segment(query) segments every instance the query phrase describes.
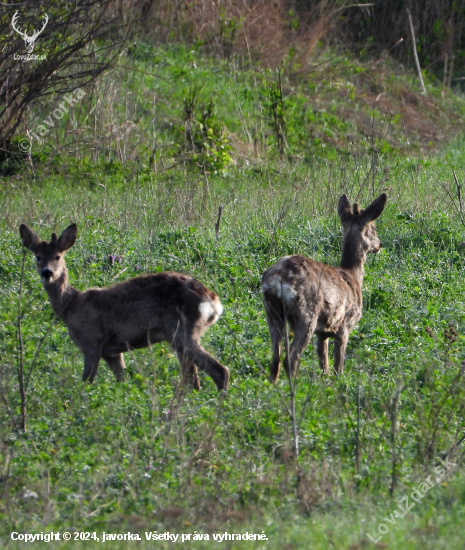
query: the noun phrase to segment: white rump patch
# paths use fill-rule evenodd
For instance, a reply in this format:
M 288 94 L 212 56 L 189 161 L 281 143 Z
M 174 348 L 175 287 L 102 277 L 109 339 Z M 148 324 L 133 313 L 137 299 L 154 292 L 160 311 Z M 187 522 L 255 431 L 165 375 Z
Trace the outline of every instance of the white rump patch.
M 294 301 L 297 294 L 293 287 L 287 282 L 282 282 L 281 275 L 274 275 L 265 282 L 262 287 L 262 292 L 269 290 L 279 298 L 283 298 L 286 304 Z
M 223 312 L 223 307 L 219 300 L 213 302 L 209 301 L 204 301 L 199 304 L 199 309 L 200 313 L 204 320 L 212 322 L 212 316 L 214 316 L 213 322 L 215 322 Z

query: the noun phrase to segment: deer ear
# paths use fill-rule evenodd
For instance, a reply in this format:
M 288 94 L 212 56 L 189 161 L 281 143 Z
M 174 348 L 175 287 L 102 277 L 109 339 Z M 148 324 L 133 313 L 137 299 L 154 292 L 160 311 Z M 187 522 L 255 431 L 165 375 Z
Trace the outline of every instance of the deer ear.
M 386 204 L 387 198 L 387 194 L 383 193 L 370 204 L 362 213 L 362 218 L 365 223 L 367 223 L 376 219 L 380 216 L 384 209 Z
M 37 234 L 27 226 L 25 224 L 21 224 L 19 230 L 23 246 L 25 246 L 29 250 L 34 253 L 41 241 Z
M 64 230 L 60 236 L 57 242 L 57 248 L 63 252 L 67 250 L 72 247 L 75 242 L 77 235 L 77 226 L 73 223 Z
M 342 223 L 350 221 L 352 218 L 351 205 L 347 195 L 343 194 L 339 199 L 338 208 L 338 214 Z

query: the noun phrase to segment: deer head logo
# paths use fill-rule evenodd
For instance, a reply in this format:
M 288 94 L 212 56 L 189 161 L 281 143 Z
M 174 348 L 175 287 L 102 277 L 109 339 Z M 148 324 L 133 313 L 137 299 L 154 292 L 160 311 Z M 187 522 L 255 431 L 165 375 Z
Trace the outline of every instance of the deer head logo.
M 13 16 L 11 23 L 14 30 L 20 34 L 25 42 L 27 49 L 27 51 L 29 54 L 33 52 L 36 40 L 37 40 L 38 36 L 42 33 L 45 28 L 47 24 L 49 19 L 48 15 L 44 14 L 44 22 L 41 29 L 37 31 L 31 36 L 29 36 L 18 29 L 16 25 L 18 18 L 19 18 L 18 11 L 16 11 Z

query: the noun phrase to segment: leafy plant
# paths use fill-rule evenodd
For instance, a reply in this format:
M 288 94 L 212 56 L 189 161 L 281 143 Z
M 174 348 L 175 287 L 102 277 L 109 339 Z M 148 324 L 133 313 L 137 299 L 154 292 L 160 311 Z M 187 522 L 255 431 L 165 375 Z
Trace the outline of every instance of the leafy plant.
M 198 103 L 198 92 L 195 87 L 185 91 L 183 100 L 184 114 L 184 124 L 174 129 L 177 140 L 178 157 L 190 161 L 193 165 L 198 167 L 205 173 L 223 173 L 232 160 L 229 153 L 231 149 L 228 138 L 223 127 L 216 117 L 213 99 L 210 99 L 208 103 Z

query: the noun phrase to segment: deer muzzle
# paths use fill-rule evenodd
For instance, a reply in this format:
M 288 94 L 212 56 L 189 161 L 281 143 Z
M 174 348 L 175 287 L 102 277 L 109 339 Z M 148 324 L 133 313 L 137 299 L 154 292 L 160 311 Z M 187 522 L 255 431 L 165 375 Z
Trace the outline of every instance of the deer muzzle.
M 53 276 L 53 272 L 50 269 L 46 268 L 47 269 L 43 269 L 41 275 L 42 279 L 46 280 L 49 283 Z

